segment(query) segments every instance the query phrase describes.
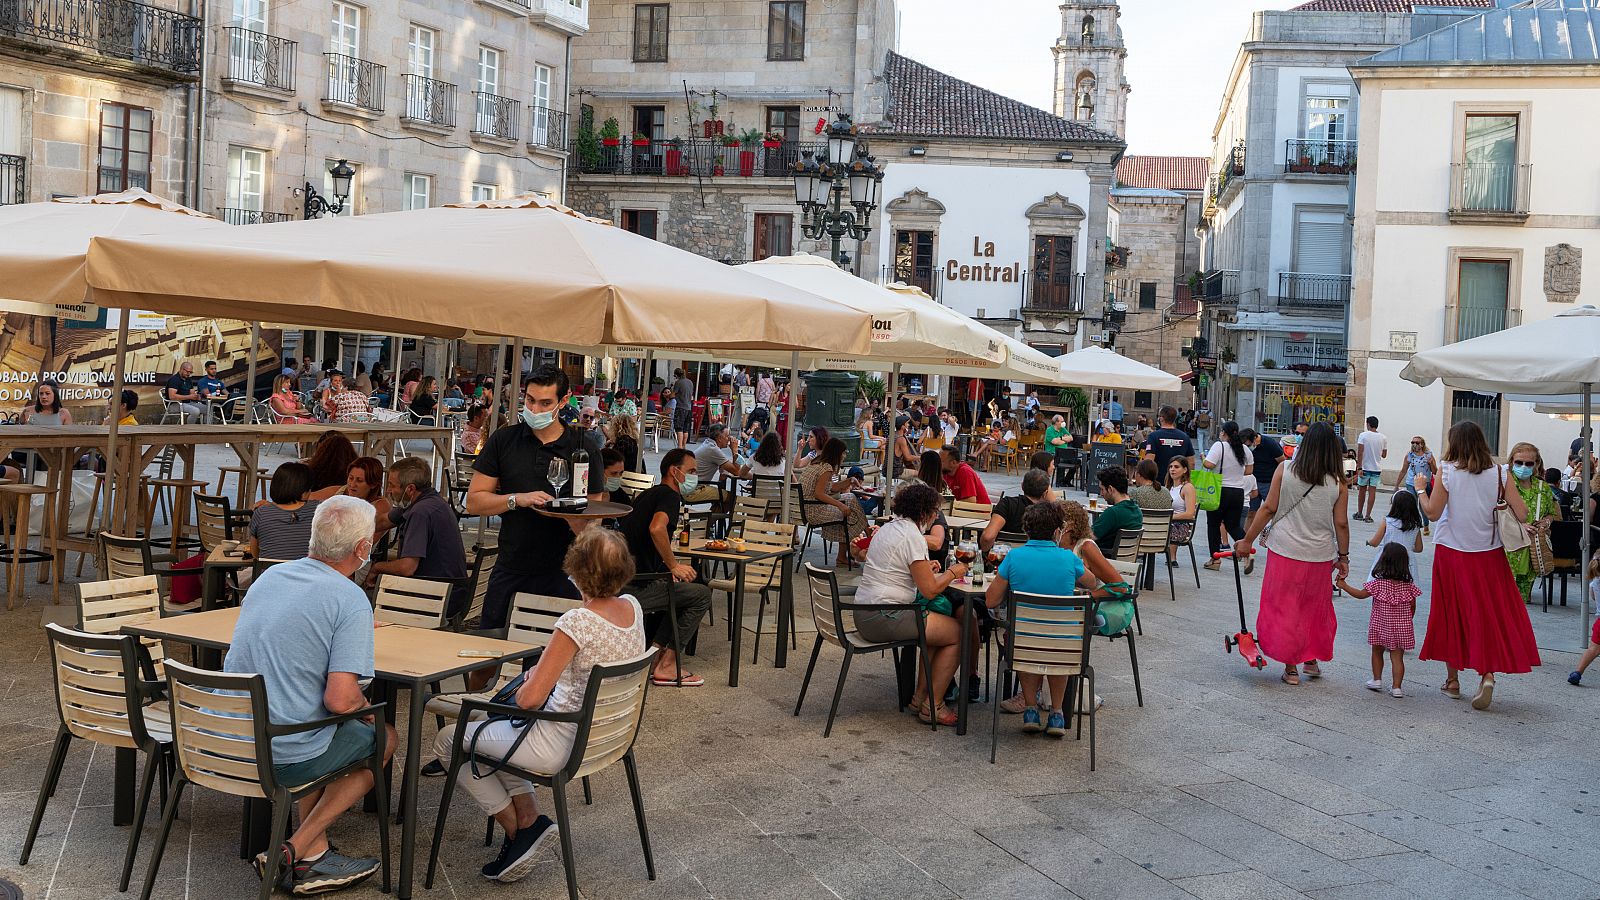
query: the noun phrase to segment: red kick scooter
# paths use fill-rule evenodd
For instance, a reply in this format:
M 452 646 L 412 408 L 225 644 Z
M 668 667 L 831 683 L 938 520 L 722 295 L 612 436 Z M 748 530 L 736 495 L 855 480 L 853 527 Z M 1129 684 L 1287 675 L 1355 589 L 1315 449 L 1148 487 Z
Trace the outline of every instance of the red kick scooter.
M 1238 559 L 1231 549 L 1213 554 L 1213 559 L 1232 558 L 1241 627 L 1241 631 L 1231 636 L 1225 637 L 1225 650 L 1230 653 L 1236 648 L 1248 664 L 1257 669 L 1265 668 L 1267 662 L 1247 624 L 1242 588 L 1242 583 Z

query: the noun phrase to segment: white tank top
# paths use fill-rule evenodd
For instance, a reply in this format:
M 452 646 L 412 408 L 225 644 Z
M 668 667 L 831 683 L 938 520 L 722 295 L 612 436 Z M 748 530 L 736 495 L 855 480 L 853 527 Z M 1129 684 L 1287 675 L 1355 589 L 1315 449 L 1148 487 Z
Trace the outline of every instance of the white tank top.
M 1290 464 L 1279 468 L 1281 475 L 1278 503 L 1270 536 L 1262 543 L 1276 554 L 1304 562 L 1325 562 L 1334 560 L 1337 555 L 1333 510 L 1340 493 L 1337 482 L 1312 486 L 1296 477 Z
M 1439 481 L 1449 493 L 1448 502 L 1435 527 L 1435 543 L 1463 552 L 1481 552 L 1503 547 L 1497 532 L 1494 509 L 1499 497 L 1499 480 L 1503 475 L 1501 466 L 1493 466 L 1477 474 L 1472 474 L 1447 461 L 1439 464 Z
M 1174 516 L 1183 514 L 1186 510 L 1186 506 L 1183 498 L 1182 485 L 1169 487 L 1168 491 L 1172 500 Z

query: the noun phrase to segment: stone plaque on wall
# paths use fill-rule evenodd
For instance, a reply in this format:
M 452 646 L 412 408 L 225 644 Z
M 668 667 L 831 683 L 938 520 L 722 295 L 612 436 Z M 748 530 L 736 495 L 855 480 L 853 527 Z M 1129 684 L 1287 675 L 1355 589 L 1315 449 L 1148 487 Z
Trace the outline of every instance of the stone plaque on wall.
M 1415 352 L 1417 348 L 1417 332 L 1390 331 L 1390 351 L 1395 352 Z
M 1550 303 L 1574 303 L 1580 291 L 1582 250 L 1566 243 L 1562 243 L 1546 248 L 1544 263 L 1544 290 Z

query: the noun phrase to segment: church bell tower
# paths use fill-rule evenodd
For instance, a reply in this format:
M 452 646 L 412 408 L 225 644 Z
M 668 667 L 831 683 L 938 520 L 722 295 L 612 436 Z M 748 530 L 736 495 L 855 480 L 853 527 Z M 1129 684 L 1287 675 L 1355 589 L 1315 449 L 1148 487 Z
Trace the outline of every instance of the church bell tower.
M 1126 52 L 1119 23 L 1120 9 L 1116 0 L 1062 0 L 1059 7 L 1062 19 L 1061 34 L 1052 49 L 1055 61 L 1054 113 L 1124 138 L 1129 88 L 1124 71 Z

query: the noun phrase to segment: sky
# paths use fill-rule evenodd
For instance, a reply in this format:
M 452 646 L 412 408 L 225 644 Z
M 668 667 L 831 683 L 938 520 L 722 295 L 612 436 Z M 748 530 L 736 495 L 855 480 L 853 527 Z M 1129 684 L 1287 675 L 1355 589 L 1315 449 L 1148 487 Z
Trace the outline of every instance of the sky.
M 1261 9 L 1284 9 L 1294 4 L 1267 0 L 1121 0 L 1121 25 L 1127 53 L 1126 74 L 1131 87 L 1127 137 L 1129 154 L 1210 156 L 1212 130 L 1224 87 L 1240 43 L 1249 26 L 1251 12 Z M 1029 104 L 1050 110 L 1053 97 L 1053 58 L 1050 49 L 1062 28 L 1057 0 L 901 0 L 900 52 L 910 57 L 952 75 Z

